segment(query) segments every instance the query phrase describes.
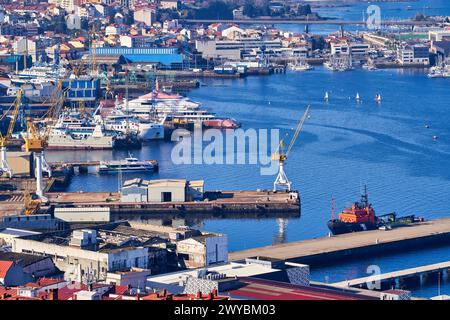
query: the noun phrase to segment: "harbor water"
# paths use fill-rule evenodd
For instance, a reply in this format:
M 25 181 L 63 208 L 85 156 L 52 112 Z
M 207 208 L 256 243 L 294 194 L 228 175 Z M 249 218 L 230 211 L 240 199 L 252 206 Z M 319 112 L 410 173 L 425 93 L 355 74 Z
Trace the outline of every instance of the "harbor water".
M 202 103 L 220 116 L 231 117 L 241 122 L 244 129 L 280 129 L 288 133 L 295 125 L 307 106 L 311 104 L 311 116 L 307 121 L 286 163 L 286 171 L 295 189 L 300 191 L 302 199 L 302 213 L 300 218 L 283 221 L 275 219 L 210 219 L 191 222 L 196 226 L 209 231 L 228 233 L 230 250 L 234 251 L 288 241 L 293 241 L 328 235 L 326 224 L 331 214 L 331 196 L 334 200 L 337 212 L 358 199 L 362 185 L 367 183 L 370 201 L 378 214 L 393 212 L 403 215 L 413 214 L 429 219 L 450 217 L 450 204 L 448 200 L 450 188 L 450 130 L 449 123 L 450 79 L 428 79 L 425 70 L 357 70 L 350 72 L 333 72 L 318 67 L 313 71 L 236 79 L 205 79 L 201 87 L 190 92 L 188 97 Z M 171 158 L 173 143 L 154 140 L 132 154 L 138 159 L 158 159 L 160 170 L 157 174 L 124 174 L 123 179 L 138 177 L 149 178 L 172 178 L 205 179 L 205 189 L 271 189 L 275 175 L 260 175 L 260 165 L 209 165 L 201 164 L 175 165 Z M 369 265 L 379 265 L 382 273 L 391 271 L 450 260 L 450 247 L 440 247 L 366 259 L 313 269 L 312 276 L 314 280 L 332 282 L 364 276 Z M 117 175 L 90 174 L 75 176 L 68 191 L 117 191 L 120 182 Z M 450 4 L 446 1 L 417 1 L 394 3 L 378 3 L 394 17 L 412 15 L 414 10 L 393 10 L 402 7 L 423 8 L 431 14 L 450 14 Z M 48 161 L 78 160 L 121 159 L 128 155 L 123 151 L 57 152 L 47 152 Z M 325 9 L 336 13 L 338 18 L 360 19 L 365 4 L 339 10 Z M 412 291 L 417 295 L 428 297 L 437 295 L 436 283 Z M 444 282 L 440 292 L 450 294 L 450 285 Z M 378 105 L 374 100 L 375 94 L 381 94 L 382 102 Z M 300 26 L 288 26 L 293 30 L 301 31 Z M 329 102 L 323 100 L 325 92 L 329 94 Z M 358 92 L 361 98 L 359 104 L 354 98 Z

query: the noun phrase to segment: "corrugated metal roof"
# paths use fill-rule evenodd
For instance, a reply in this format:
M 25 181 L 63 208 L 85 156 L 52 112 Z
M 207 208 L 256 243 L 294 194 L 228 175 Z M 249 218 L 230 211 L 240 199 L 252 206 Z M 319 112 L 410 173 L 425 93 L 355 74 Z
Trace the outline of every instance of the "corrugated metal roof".
M 127 54 L 123 56 L 126 59 L 130 62 L 133 63 L 143 62 L 148 63 L 160 63 L 164 65 L 170 65 L 174 63 L 182 63 L 183 59 L 182 55 L 180 54 L 166 54 L 168 55 L 162 54 Z
M 150 180 L 148 184 L 150 188 L 151 187 L 160 187 L 165 186 L 163 187 L 172 186 L 177 186 L 182 187 L 186 186 L 186 180 L 182 179 L 161 179 L 157 180 Z
M 103 56 L 108 56 L 109 59 L 112 56 L 122 56 L 131 63 L 143 62 L 150 63 L 160 63 L 166 65 L 170 65 L 174 63 L 183 63 L 183 55 L 178 53 L 178 48 L 167 47 L 163 48 L 139 48 L 117 47 L 102 47 L 96 49 L 96 54 L 100 60 Z
M 168 55 L 177 54 L 178 50 L 177 48 L 139 48 L 117 47 L 101 47 L 96 49 L 96 54 L 99 55 Z

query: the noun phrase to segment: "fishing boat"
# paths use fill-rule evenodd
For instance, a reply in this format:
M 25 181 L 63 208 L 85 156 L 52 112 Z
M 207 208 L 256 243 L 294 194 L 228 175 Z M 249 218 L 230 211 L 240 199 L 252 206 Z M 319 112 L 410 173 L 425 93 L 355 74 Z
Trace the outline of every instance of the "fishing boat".
M 291 63 L 288 65 L 289 69 L 293 70 L 294 71 L 304 71 L 313 70 L 314 68 L 306 62 L 304 61 L 300 61 L 302 62 Z
M 101 161 L 99 167 L 99 173 L 112 173 L 121 171 L 122 172 L 134 172 L 157 171 L 158 167 L 158 164 L 156 160 L 147 160 L 141 161 L 129 154 L 130 155 L 126 158 L 122 160 Z

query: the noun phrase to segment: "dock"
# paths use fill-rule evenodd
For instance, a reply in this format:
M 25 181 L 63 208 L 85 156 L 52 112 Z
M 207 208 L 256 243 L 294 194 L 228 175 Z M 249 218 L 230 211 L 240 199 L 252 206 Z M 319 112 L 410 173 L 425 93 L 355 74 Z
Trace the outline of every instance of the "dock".
M 422 222 L 407 226 L 395 228 L 387 231 L 383 230 L 377 230 L 351 233 L 328 237 L 324 237 L 262 247 L 246 250 L 233 252 L 229 254 L 229 260 L 242 260 L 249 257 L 261 256 L 301 263 L 313 265 L 318 265 L 333 261 L 337 262 L 342 259 L 354 258 L 404 250 L 413 249 L 433 244 L 441 244 L 450 243 L 450 218 L 444 218 Z
M 448 271 L 450 268 L 450 260 L 445 262 L 439 263 L 396 271 L 354 279 L 346 281 L 343 281 L 331 284 L 333 286 L 343 288 L 352 287 L 365 288 L 369 285 L 375 285 L 375 281 L 378 285 L 378 290 L 382 290 L 386 288 L 402 288 L 407 283 L 416 282 L 417 285 L 422 284 L 431 274 L 436 275 L 438 274 L 443 277 L 448 277 Z
M 64 168 L 71 169 L 78 168 L 80 172 L 86 172 L 88 167 L 96 167 L 100 166 L 101 162 L 102 161 L 98 161 L 92 160 L 94 161 L 64 161 L 48 162 L 49 166 L 53 169 Z M 158 162 L 157 160 L 144 160 L 152 163 L 154 167 L 154 171 L 158 171 L 159 167 Z
M 77 192 L 73 193 L 55 192 L 50 192 L 46 194 L 49 200 L 50 206 L 87 208 L 88 207 L 109 207 L 111 210 L 111 214 L 128 215 L 139 214 L 151 217 L 177 215 L 194 215 L 197 217 L 203 214 L 208 215 L 216 215 L 220 217 L 226 217 L 230 214 L 243 217 L 283 214 L 287 216 L 296 217 L 300 217 L 300 199 L 293 196 L 293 193 L 281 192 L 275 193 L 272 191 L 205 191 L 205 197 L 212 200 L 181 202 L 121 202 L 119 193 L 115 192 Z

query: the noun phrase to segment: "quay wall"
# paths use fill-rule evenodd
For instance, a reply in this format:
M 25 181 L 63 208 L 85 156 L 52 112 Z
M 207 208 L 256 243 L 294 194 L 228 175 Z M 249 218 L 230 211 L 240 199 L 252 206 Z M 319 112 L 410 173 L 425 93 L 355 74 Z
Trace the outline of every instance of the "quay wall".
M 414 238 L 382 243 L 359 247 L 316 254 L 290 259 L 287 260 L 294 262 L 311 265 L 312 266 L 319 266 L 329 264 L 331 260 L 334 263 L 346 260 L 356 259 L 389 253 L 394 253 L 409 250 L 423 249 L 430 246 L 450 244 L 450 230 L 449 232 L 433 234 Z

